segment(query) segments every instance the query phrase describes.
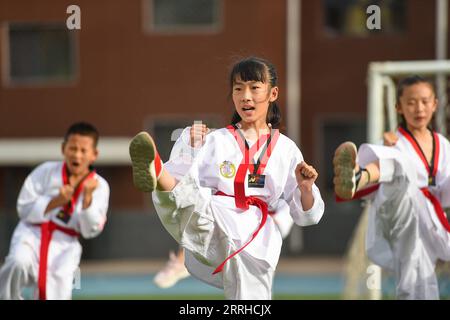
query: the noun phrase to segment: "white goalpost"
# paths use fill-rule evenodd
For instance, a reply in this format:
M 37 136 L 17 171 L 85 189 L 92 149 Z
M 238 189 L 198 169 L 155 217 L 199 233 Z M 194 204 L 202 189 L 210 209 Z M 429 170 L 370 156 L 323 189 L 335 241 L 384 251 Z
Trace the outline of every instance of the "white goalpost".
M 436 76 L 436 93 L 439 100 L 439 106 L 436 116 L 436 129 L 442 134 L 447 135 L 448 108 L 447 97 L 448 86 L 447 78 L 450 73 L 450 60 L 433 60 L 429 61 L 373 62 L 369 64 L 368 73 L 368 90 L 367 135 L 369 143 L 380 143 L 384 131 L 395 131 L 398 123 L 395 107 L 396 99 L 396 79 L 413 74 L 425 76 Z M 365 250 L 365 237 L 367 226 L 368 207 L 371 203 L 366 201 L 362 215 L 351 240 L 346 259 L 344 299 L 382 299 L 382 271 L 380 267 L 371 263 L 368 259 Z
M 441 76 L 450 74 L 450 60 L 434 60 L 430 61 L 412 61 L 390 62 L 373 62 L 369 65 L 368 76 L 368 141 L 371 143 L 375 143 L 380 140 L 386 127 L 391 130 L 397 126 L 395 108 L 395 84 L 392 78 L 413 74 L 430 76 L 435 75 L 437 78 L 437 94 L 439 101 L 439 107 L 437 117 L 438 130 L 442 133 L 446 133 L 447 103 L 446 82 L 446 78 Z M 385 104 L 383 93 L 383 88 L 387 89 L 388 103 L 387 108 L 388 118 L 387 127 L 385 122 L 384 111 Z M 442 85 L 442 80 L 444 80 L 444 85 Z

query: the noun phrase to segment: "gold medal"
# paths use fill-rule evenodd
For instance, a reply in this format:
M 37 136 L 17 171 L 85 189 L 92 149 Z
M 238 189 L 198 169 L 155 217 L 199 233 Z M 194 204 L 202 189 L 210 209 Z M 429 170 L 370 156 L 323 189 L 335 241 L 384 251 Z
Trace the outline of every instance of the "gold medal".
M 233 163 L 229 161 L 224 161 L 220 166 L 220 172 L 223 177 L 228 178 L 232 178 L 234 177 L 236 173 L 236 169 Z

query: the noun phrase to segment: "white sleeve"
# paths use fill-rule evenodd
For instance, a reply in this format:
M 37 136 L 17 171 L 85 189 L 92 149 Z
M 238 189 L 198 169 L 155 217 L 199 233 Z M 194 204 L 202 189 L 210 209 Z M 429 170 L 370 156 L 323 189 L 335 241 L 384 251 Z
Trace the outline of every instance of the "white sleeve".
M 447 176 L 447 177 L 443 185 L 441 199 L 442 207 L 445 208 L 449 209 L 450 207 L 450 176 Z
M 290 214 L 290 209 L 288 203 L 283 199 L 278 199 L 277 204 L 275 208 L 275 212 L 276 213 L 271 216 L 279 230 L 283 239 L 287 237 L 289 234 L 291 230 L 294 223 L 294 222 Z
M 296 149 L 290 163 L 289 173 L 284 190 L 284 196 L 290 208 L 290 213 L 294 221 L 297 225 L 306 226 L 318 224 L 324 212 L 324 204 L 318 187 L 314 184 L 312 189 L 314 200 L 313 206 L 309 210 L 305 211 L 301 203 L 301 193 L 299 189 L 295 175 L 295 169 L 297 165 L 303 161 L 303 157 L 299 149 L 297 147 Z
M 49 166 L 44 163 L 33 170 L 26 179 L 21 189 L 17 202 L 17 208 L 18 214 L 21 219 L 30 223 L 41 223 L 49 219 L 45 215 L 45 211 L 49 203 L 53 198 L 49 195 L 45 195 L 45 187 L 48 183 L 49 177 Z
M 179 181 L 189 170 L 194 160 L 198 154 L 201 148 L 195 148 L 190 145 L 190 127 L 186 127 L 180 136 L 176 141 L 171 151 L 170 157 L 168 161 L 164 163 L 164 167 L 175 179 Z
M 441 203 L 443 208 L 450 208 L 450 171 L 449 167 L 445 167 L 444 178 L 441 189 Z M 450 143 L 447 139 L 444 144 L 444 150 L 443 154 L 445 158 L 444 159 L 443 163 L 449 163 L 450 159 Z
M 97 175 L 98 182 L 98 186 L 94 191 L 92 195 L 92 199 L 91 203 L 89 207 L 83 210 L 78 214 L 79 220 L 79 228 L 81 233 L 83 237 L 87 239 L 95 237 L 101 233 L 106 222 L 107 217 L 106 217 L 108 208 L 110 191 L 108 183 L 104 179 Z

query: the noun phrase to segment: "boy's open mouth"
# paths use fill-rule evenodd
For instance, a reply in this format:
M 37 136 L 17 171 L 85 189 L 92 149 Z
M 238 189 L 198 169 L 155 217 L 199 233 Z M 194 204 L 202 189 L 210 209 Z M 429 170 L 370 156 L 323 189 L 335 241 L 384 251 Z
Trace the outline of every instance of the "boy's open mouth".
M 73 167 L 79 167 L 80 165 L 80 163 L 76 161 L 72 161 L 71 163 Z

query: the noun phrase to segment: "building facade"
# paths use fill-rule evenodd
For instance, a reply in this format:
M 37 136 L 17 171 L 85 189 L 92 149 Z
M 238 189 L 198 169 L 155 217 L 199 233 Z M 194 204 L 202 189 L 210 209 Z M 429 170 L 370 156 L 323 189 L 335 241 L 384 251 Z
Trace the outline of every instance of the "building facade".
M 0 0 L 0 140 L 23 139 L 30 142 L 49 137 L 60 143 L 65 130 L 72 122 L 82 120 L 92 122 L 98 127 L 102 138 L 130 138 L 139 131 L 146 130 L 153 134 L 161 146 L 161 154 L 167 159 L 177 129 L 185 127 L 195 120 L 202 120 L 212 128 L 227 125 L 233 111 L 228 76 L 231 64 L 239 58 L 251 55 L 264 57 L 274 63 L 279 72 L 280 102 L 286 120 L 286 100 L 287 46 L 286 25 L 288 0 L 142 0 L 86 1 L 45 0 L 31 2 Z M 338 205 L 333 202 L 331 160 L 334 149 L 340 142 L 351 139 L 361 144 L 366 138 L 367 68 L 370 61 L 426 60 L 435 58 L 435 2 L 419 0 L 374 1 L 300 0 L 302 5 L 299 14 L 300 111 L 299 120 L 301 127 L 299 144 L 306 161 L 316 166 L 320 173 L 318 184 L 326 201 L 327 211 L 320 225 L 302 230 L 296 228 L 283 249 L 283 255 L 320 254 L 343 254 L 361 210 L 358 203 Z M 110 182 L 111 192 L 109 219 L 104 232 L 98 239 L 86 242 L 84 258 L 147 258 L 164 256 L 169 248 L 176 247 L 157 220 L 150 198 L 134 189 L 128 163 L 99 164 L 98 171 Z M 6 255 L 10 237 L 17 220 L 15 203 L 23 181 L 35 164 L 19 164 L 11 160 L 0 165 L 0 256 Z M 377 4 L 381 10 L 381 29 L 369 30 L 366 24 L 368 16 L 366 10 L 370 4 Z M 81 29 L 68 30 L 68 22 L 80 23 Z

